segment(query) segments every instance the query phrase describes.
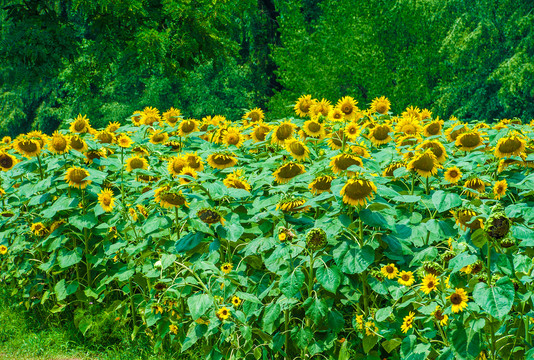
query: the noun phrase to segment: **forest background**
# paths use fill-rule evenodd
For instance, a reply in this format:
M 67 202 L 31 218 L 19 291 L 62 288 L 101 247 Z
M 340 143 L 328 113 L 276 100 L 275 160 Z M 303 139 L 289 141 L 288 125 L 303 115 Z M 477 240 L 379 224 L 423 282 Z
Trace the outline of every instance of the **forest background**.
M 335 101 L 349 94 L 364 108 L 376 97 L 384 95 L 391 100 L 393 113 L 399 113 L 409 105 L 430 109 L 435 117 L 488 120 L 517 117 L 528 120 L 534 117 L 534 3 L 529 0 L 322 0 L 84 0 L 62 1 L 40 0 L 2 1 L 0 10 L 0 136 L 12 136 L 35 129 L 50 134 L 64 122 L 80 114 L 86 114 L 96 129 L 112 121 L 122 122 L 135 111 L 150 105 L 164 111 L 173 106 L 180 109 L 186 118 L 220 114 L 232 120 L 240 119 L 246 109 L 259 107 L 267 111 L 270 119 L 293 115 L 292 106 L 300 95 L 306 94 Z

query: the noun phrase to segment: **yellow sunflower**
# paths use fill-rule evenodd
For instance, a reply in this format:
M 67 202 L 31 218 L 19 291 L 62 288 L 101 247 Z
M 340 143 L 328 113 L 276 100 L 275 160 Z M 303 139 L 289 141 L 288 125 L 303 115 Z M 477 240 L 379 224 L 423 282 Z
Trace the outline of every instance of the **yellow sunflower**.
M 356 145 L 351 145 L 350 147 L 350 151 L 356 155 L 360 157 L 366 158 L 370 158 L 370 154 L 367 149 L 366 145 L 362 142 L 360 144 Z
M 220 308 L 222 309 L 217 310 L 216 315 L 221 321 L 224 320 L 228 319 L 230 316 L 230 311 L 228 308 L 224 307 Z
M 102 189 L 98 195 L 98 201 L 102 208 L 105 212 L 111 212 L 114 206 L 115 197 L 114 199 L 113 195 L 114 195 L 112 190 L 108 188 L 104 189 Z
M 208 164 L 212 167 L 220 170 L 234 166 L 237 164 L 237 159 L 233 153 L 211 153 L 206 160 Z
M 405 168 L 405 163 L 401 161 L 391 163 L 384 171 L 383 174 L 384 177 L 393 177 L 394 175 L 394 171 L 401 168 Z
M 301 117 L 304 117 L 308 115 L 311 107 L 315 101 L 316 100 L 312 100 L 311 95 L 302 95 L 297 101 L 297 102 L 294 107 L 294 109 L 297 115 Z
M 478 197 L 480 193 L 484 193 L 486 185 L 486 183 L 482 180 L 478 178 L 473 178 L 466 181 L 465 180 L 464 187 L 468 189 L 470 189 L 465 192 L 468 197 Z M 469 190 L 474 190 L 479 193 L 478 194 L 474 192 Z
M 252 190 L 250 185 L 246 180 L 243 175 L 243 170 L 238 169 L 240 170 L 236 170 L 229 174 L 228 173 L 226 177 L 223 181 L 223 184 L 228 188 L 232 188 L 243 189 L 247 191 L 248 191 Z
M 85 152 L 86 159 L 85 160 L 86 163 L 89 164 L 93 163 L 94 158 L 95 159 L 99 159 L 103 157 L 105 158 L 107 154 L 105 150 L 103 149 L 99 149 L 101 150 L 89 150 Z
M 6 254 L 8 250 L 7 246 L 3 245 L 0 245 L 0 255 L 4 255 Z
M 495 148 L 494 154 L 496 158 L 500 158 L 509 157 L 514 155 L 519 156 L 525 151 L 526 146 L 526 142 L 522 136 L 519 133 L 515 132 L 510 135 L 505 137 L 500 138 Z
M 133 143 L 132 139 L 126 135 L 124 134 L 120 134 L 117 139 L 117 143 L 119 147 L 124 148 L 130 148 Z
M 271 141 L 273 144 L 284 145 L 286 141 L 292 138 L 294 133 L 295 133 L 296 125 L 287 120 L 282 123 L 274 128 L 273 131 Z
M 183 175 L 191 177 L 195 179 L 199 176 L 198 175 L 196 171 L 192 168 L 188 166 L 184 166 L 186 167 L 183 167 L 178 175 Z M 187 184 L 191 182 L 191 180 L 187 178 L 183 177 L 182 176 L 179 180 L 180 183 L 183 184 Z
M 170 208 L 183 206 L 188 207 L 188 203 L 185 197 L 181 191 L 176 192 L 171 189 L 169 185 L 165 185 L 155 190 L 155 201 L 159 203 L 163 208 Z
M 424 142 L 417 146 L 417 149 L 430 149 L 433 153 L 440 164 L 444 163 L 446 161 L 448 154 L 447 156 L 446 150 L 442 143 L 438 140 L 425 140 Z
M 69 143 L 71 148 L 82 153 L 86 152 L 88 148 L 87 143 L 78 135 L 72 135 L 74 136 L 70 136 L 70 141 Z
M 130 118 L 134 126 L 138 126 L 141 125 L 142 111 L 134 111 Z
M 423 121 L 427 119 L 431 119 L 432 117 L 432 112 L 425 108 L 426 109 L 422 109 L 420 113 L 420 117 L 421 121 Z
M 418 107 L 410 106 L 411 107 L 407 107 L 405 111 L 401 114 L 403 118 L 408 118 L 412 117 L 416 119 L 417 121 L 421 121 L 421 112 L 419 108 Z
M 84 115 L 79 114 L 74 120 L 70 123 L 69 130 L 72 133 L 84 133 L 89 131 L 89 119 Z
M 355 206 L 359 205 L 361 206 L 365 206 L 368 200 L 372 200 L 377 190 L 375 184 L 371 181 L 363 179 L 349 179 L 342 189 L 340 193 L 343 197 L 343 202 Z
M 457 137 L 461 134 L 469 130 L 465 123 L 457 122 L 456 122 L 450 126 L 446 131 L 445 129 L 445 135 L 447 139 L 448 142 L 456 142 Z
M 162 144 L 167 142 L 169 138 L 169 136 L 166 132 L 159 130 L 157 130 L 152 133 L 150 137 L 150 142 L 153 144 Z
M 422 283 L 420 290 L 427 294 L 437 289 L 437 285 L 439 284 L 439 279 L 433 274 L 428 274 L 423 278 Z
M 161 121 L 161 118 L 160 113 L 158 109 L 153 107 L 145 107 L 142 113 L 141 114 L 140 123 L 150 126 L 151 126 L 155 123 Z
M 227 274 L 231 272 L 233 268 L 233 265 L 230 263 L 225 263 L 220 267 L 221 271 L 225 274 Z
M 181 112 L 179 109 L 176 109 L 172 106 L 169 110 L 163 113 L 163 118 L 166 123 L 171 126 L 174 127 L 178 122 L 180 120 Z
M 406 333 L 409 329 L 413 327 L 413 322 L 415 315 L 415 313 L 410 311 L 408 315 L 403 318 L 403 323 L 401 326 L 401 331 L 404 333 Z
M 36 156 L 41 152 L 41 148 L 38 141 L 34 139 L 27 139 L 19 137 L 15 141 L 13 146 L 18 153 L 26 157 L 31 157 Z
M 231 300 L 232 304 L 235 307 L 237 307 L 244 301 L 239 298 L 239 297 L 234 295 Z
M 17 162 L 17 158 L 3 151 L 0 151 L 0 169 L 3 171 L 7 171 L 14 167 L 14 166 Z
M 466 209 L 460 209 L 455 211 L 451 211 L 457 223 L 462 230 L 466 230 L 468 228 L 473 231 L 483 227 L 483 221 L 481 218 L 477 218 L 476 219 L 477 215 L 474 211 Z M 473 218 L 475 218 L 474 220 L 473 222 Z
M 316 119 L 312 119 L 305 122 L 302 128 L 306 135 L 317 139 L 322 139 L 324 138 L 326 133 L 324 125 L 317 120 Z
M 390 263 L 390 264 L 382 266 L 381 269 L 381 273 L 386 277 L 389 279 L 393 279 L 397 277 L 398 275 L 398 270 L 396 266 L 392 263 Z
M 389 100 L 384 96 L 379 97 L 381 98 L 376 98 L 372 101 L 370 109 L 372 113 L 378 113 L 383 115 L 388 113 L 391 104 Z
M 46 235 L 48 231 L 45 225 L 41 222 L 36 222 L 38 223 L 32 223 L 31 228 L 32 233 L 37 236 L 41 236 L 39 237 Z
M 455 144 L 460 150 L 465 151 L 472 151 L 484 144 L 484 139 L 481 133 L 477 130 L 468 130 L 458 135 L 456 139 Z
M 336 105 L 336 107 L 340 109 L 343 113 L 344 114 L 344 118 L 349 120 L 353 119 L 355 115 L 359 110 L 356 105 L 358 103 L 353 98 L 349 96 L 346 96 L 341 99 L 340 99 Z
M 455 313 L 462 312 L 466 307 L 467 309 L 467 305 L 468 297 L 466 291 L 462 288 L 456 288 L 454 292 L 449 296 L 448 295 L 447 299 L 450 299 L 452 307 L 451 311 Z
M 249 120 L 253 123 L 257 123 L 262 121 L 266 118 L 262 109 L 256 107 L 256 108 L 253 109 L 244 114 L 243 117 L 244 120 Z
M 112 144 L 113 143 L 115 139 L 115 135 L 113 133 L 106 130 L 101 130 L 103 131 L 98 131 L 95 137 L 95 141 L 96 140 L 100 143 L 108 144 Z
M 137 156 L 132 156 L 126 160 L 126 171 L 130 172 L 136 169 L 141 169 L 145 170 L 148 169 L 148 162 L 146 158 Z
M 461 178 L 463 174 L 462 173 L 458 167 L 454 166 L 453 167 L 447 168 L 444 174 L 445 179 L 450 183 L 454 184 L 458 182 Z
M 342 110 L 341 109 L 336 107 L 331 110 L 328 115 L 328 118 L 330 122 L 342 122 L 344 118 L 344 114 Z
M 244 135 L 240 132 L 238 128 L 233 127 L 229 127 L 224 131 L 223 136 L 223 142 L 226 146 L 230 146 L 232 145 L 237 147 L 237 148 L 241 147 L 245 139 Z
M 414 277 L 413 272 L 409 271 L 401 271 L 398 276 L 398 283 L 405 286 L 410 286 L 415 282 L 415 278 Z
M 12 139 L 10 136 L 4 136 L 1 141 L 1 143 L 5 145 L 9 145 L 11 143 Z
M 379 146 L 387 143 L 392 140 L 392 138 L 389 134 L 393 132 L 393 130 L 389 124 L 381 124 L 383 125 L 378 125 L 369 130 L 369 134 L 368 137 L 374 146 Z
M 201 157 L 195 152 L 196 153 L 187 153 L 182 155 L 186 160 L 188 164 L 188 166 L 192 168 L 196 171 L 199 172 L 204 170 L 203 161 Z
M 444 122 L 437 117 L 435 120 L 430 122 L 423 127 L 423 135 L 426 137 L 441 135 L 442 131 L 443 124 Z
M 267 124 L 262 122 L 258 122 L 254 127 L 251 136 L 255 143 L 256 142 L 260 142 L 265 141 L 266 137 L 270 131 L 271 130 L 271 126 Z
M 493 191 L 494 197 L 497 199 L 499 199 L 505 195 L 507 190 L 508 185 L 506 180 L 504 179 L 499 181 L 498 181 L 494 184 Z
M 334 173 L 337 174 L 348 169 L 350 166 L 355 165 L 363 167 L 363 163 L 361 159 L 355 155 L 347 154 L 341 154 L 334 156 L 331 160 L 329 165 Z
M 331 185 L 333 179 L 335 179 L 331 176 L 325 175 L 324 176 L 320 176 L 315 178 L 308 186 L 308 187 L 312 193 L 312 194 L 317 195 L 326 192 L 330 192 L 331 190 Z
M 105 129 L 110 132 L 114 132 L 120 128 L 121 124 L 118 122 L 109 122 Z
M 78 167 L 72 167 L 67 170 L 65 177 L 65 181 L 72 187 L 82 189 L 86 188 L 91 182 L 91 180 L 85 179 L 89 176 L 89 172 L 85 169 Z
M 432 150 L 427 148 L 424 152 L 416 152 L 407 166 L 407 169 L 411 171 L 415 171 L 422 177 L 428 178 L 427 177 L 435 175 L 437 172 L 438 168 L 442 168 Z
M 440 306 L 438 304 L 432 314 L 437 321 L 439 322 L 441 326 L 443 326 L 447 325 L 448 319 L 449 318 L 448 315 L 444 314 L 442 311 Z
M 349 141 L 355 141 L 356 139 L 359 135 L 361 131 L 361 130 L 359 125 L 353 122 L 350 122 L 345 126 L 344 133 L 346 137 Z
M 273 174 L 276 182 L 280 184 L 284 184 L 288 182 L 293 178 L 301 174 L 305 173 L 305 169 L 303 165 L 294 162 L 290 162 L 280 166 Z
M 176 156 L 178 157 L 173 157 L 169 159 L 167 164 L 167 168 L 169 172 L 172 176 L 175 176 L 179 175 L 183 168 L 189 165 L 185 157 L 183 156 Z
M 343 142 L 344 133 L 343 129 L 340 129 L 330 134 L 327 143 L 330 148 L 334 150 L 337 150 L 342 148 Z
M 48 140 L 47 145 L 49 151 L 55 154 L 64 154 L 69 152 L 70 148 L 70 142 L 68 137 L 67 136 L 60 133 L 56 130 L 53 134 Z
M 328 100 L 323 98 L 321 101 L 317 101 L 311 105 L 309 115 L 313 118 L 317 118 L 321 115 L 326 118 L 332 108 L 331 102 Z
M 198 120 L 194 119 L 187 119 L 181 121 L 178 128 L 178 134 L 181 136 L 186 136 L 190 134 L 199 130 L 199 124 Z
M 307 146 L 302 142 L 293 138 L 293 139 L 286 141 L 285 146 L 286 149 L 291 155 L 294 158 L 298 161 L 302 161 L 306 160 L 309 156 L 310 152 Z
M 395 131 L 397 136 L 410 135 L 418 135 L 422 133 L 422 128 L 417 118 L 413 116 L 408 117 L 404 117 L 398 121 L 397 126 L 396 124 Z
M 309 205 L 305 206 L 306 200 L 302 198 L 294 199 L 296 198 L 289 198 L 281 200 L 277 203 L 276 210 L 280 209 L 282 211 L 295 213 L 296 212 L 301 212 L 306 211 L 310 209 Z

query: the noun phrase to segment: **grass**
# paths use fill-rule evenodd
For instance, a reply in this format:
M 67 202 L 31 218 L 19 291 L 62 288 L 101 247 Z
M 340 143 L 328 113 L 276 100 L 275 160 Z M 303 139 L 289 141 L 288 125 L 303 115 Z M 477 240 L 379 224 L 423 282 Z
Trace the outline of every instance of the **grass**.
M 8 295 L 5 289 L 0 289 L 0 359 L 7 360 L 110 360 L 162 360 L 171 358 L 176 359 L 190 359 L 194 355 L 188 354 L 181 354 L 177 351 L 165 351 L 159 354 L 154 354 L 152 348 L 146 336 L 138 336 L 135 341 L 130 341 L 130 334 L 128 329 L 118 327 L 113 341 L 107 343 L 100 338 L 96 340 L 84 337 L 67 316 L 48 313 L 38 309 L 27 310 L 23 305 L 19 305 L 20 299 L 14 298 Z

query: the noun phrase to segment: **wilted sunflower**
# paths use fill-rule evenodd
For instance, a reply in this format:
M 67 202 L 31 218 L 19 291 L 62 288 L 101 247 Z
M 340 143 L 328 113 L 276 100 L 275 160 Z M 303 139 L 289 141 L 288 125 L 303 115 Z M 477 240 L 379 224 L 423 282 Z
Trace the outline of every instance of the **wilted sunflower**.
M 468 297 L 466 291 L 462 288 L 456 288 L 455 291 L 451 295 L 446 298 L 451 300 L 452 307 L 451 311 L 455 313 L 462 312 L 467 306 Z
M 84 133 L 89 131 L 89 119 L 84 115 L 79 114 L 70 124 L 69 131 L 72 133 Z
M 435 275 L 431 274 L 428 274 L 423 278 L 422 283 L 420 290 L 427 294 L 437 289 L 437 285 L 439 284 L 439 280 Z
M 206 224 L 211 225 L 217 223 L 221 223 L 219 224 L 224 225 L 225 220 L 221 213 L 217 210 L 212 208 L 203 208 L 197 212 L 197 215 L 200 220 Z
M 165 185 L 155 190 L 155 201 L 159 203 L 163 208 L 170 208 L 184 206 L 188 207 L 189 205 L 181 191 L 174 191 L 170 189 L 170 186 Z
M 181 121 L 178 128 L 178 134 L 181 136 L 186 136 L 194 132 L 199 130 L 199 125 L 198 120 L 194 119 L 187 119 Z
M 117 143 L 119 147 L 124 148 L 128 148 L 132 145 L 133 141 L 132 142 L 131 138 L 124 134 L 120 134 L 117 139 Z
M 344 133 L 343 129 L 340 129 L 330 134 L 327 143 L 330 148 L 334 150 L 337 150 L 342 148 L 343 144 Z
M 220 170 L 234 166 L 237 164 L 237 159 L 233 153 L 211 153 L 206 160 L 208 164 L 212 167 Z
M 306 160 L 309 156 L 310 152 L 307 146 L 302 142 L 298 140 L 293 138 L 293 139 L 286 141 L 285 147 L 286 149 L 291 155 L 294 158 L 298 161 L 302 161 Z
M 70 145 L 69 138 L 66 136 L 60 133 L 56 130 L 53 134 L 48 140 L 47 145 L 49 151 L 55 154 L 63 154 L 67 153 L 70 149 Z
M 41 236 L 39 237 L 46 235 L 48 231 L 45 225 L 41 222 L 36 222 L 38 223 L 32 223 L 31 228 L 32 233 L 37 236 Z
M 378 190 L 373 182 L 365 179 L 349 179 L 342 189 L 340 193 L 343 197 L 343 202 L 354 206 L 360 205 L 365 207 L 367 200 L 371 200 L 374 198 L 374 194 Z
M 95 141 L 96 140 L 100 143 L 108 144 L 112 144 L 114 142 L 115 138 L 115 134 L 106 130 L 101 130 L 103 131 L 98 131 L 95 137 Z
M 413 322 L 415 315 L 415 313 L 410 311 L 408 315 L 403 318 L 403 323 L 401 326 L 401 331 L 404 333 L 406 333 L 409 329 L 413 327 Z
M 469 197 L 478 197 L 480 193 L 484 193 L 486 185 L 484 181 L 478 178 L 473 178 L 466 181 L 465 180 L 464 187 L 468 189 L 470 189 L 466 191 L 466 195 Z M 479 193 L 479 194 L 476 193 L 469 190 L 473 190 Z
M 223 180 L 223 184 L 228 188 L 232 188 L 243 189 L 247 191 L 251 191 L 251 187 L 250 185 L 246 180 L 243 175 L 243 171 L 239 169 L 234 171 L 226 176 L 227 177 Z
M 183 167 L 178 175 L 183 175 L 191 177 L 195 179 L 199 176 L 198 175 L 196 171 L 192 168 L 188 166 L 184 166 L 186 167 Z M 185 177 L 180 177 L 179 181 L 181 185 L 182 184 L 187 184 L 193 181 Z
M 398 270 L 396 266 L 392 263 L 388 264 L 381 267 L 381 272 L 383 275 L 389 279 L 392 279 L 396 278 L 398 274 Z
M 319 228 L 314 228 L 310 230 L 306 236 L 306 247 L 311 250 L 313 251 L 318 250 L 325 246 L 327 243 L 327 236 L 324 230 L 323 230 Z
M 407 166 L 407 169 L 411 171 L 415 171 L 422 177 L 428 178 L 427 177 L 435 175 L 437 172 L 438 168 L 442 168 L 432 150 L 427 148 L 424 152 L 416 152 Z
M 305 173 L 305 169 L 303 165 L 294 162 L 290 162 L 280 166 L 273 174 L 276 182 L 280 184 L 284 184 L 288 182 L 293 178 L 301 174 Z
M 309 115 L 313 118 L 317 118 L 321 115 L 325 117 L 326 118 L 332 108 L 331 102 L 328 100 L 323 98 L 321 101 L 317 101 L 311 105 Z
M 360 110 L 356 107 L 357 102 L 353 98 L 349 96 L 346 96 L 341 99 L 340 99 L 336 105 L 336 108 L 338 108 L 343 112 L 344 116 L 344 118 L 350 120 L 354 118 L 355 114 L 355 113 Z
M 171 107 L 169 110 L 163 113 L 163 118 L 166 123 L 173 127 L 175 126 L 180 119 L 181 113 L 182 112 L 178 109 L 173 108 L 175 107 Z
M 355 155 L 347 154 L 342 153 L 342 154 L 337 155 L 332 158 L 329 165 L 333 172 L 337 174 L 348 169 L 351 165 L 356 165 L 363 168 L 363 163 L 361 159 Z
M 453 124 L 446 130 L 445 131 L 445 135 L 447 139 L 448 142 L 456 142 L 457 137 L 461 134 L 469 130 L 466 124 L 459 122 L 457 122 Z
M 34 139 L 27 139 L 18 137 L 15 141 L 13 146 L 18 153 L 26 157 L 31 157 L 36 156 L 40 153 L 41 149 L 41 148 L 38 141 Z
M 302 206 L 306 203 L 306 199 L 302 198 L 295 198 L 291 197 L 282 200 L 277 203 L 276 210 L 280 209 L 281 211 L 290 212 L 299 212 L 306 211 L 310 208 L 309 204 L 308 206 Z
M 17 162 L 17 158 L 11 155 L 6 152 L 0 151 L 0 169 L 3 171 L 7 171 L 14 167 L 14 166 Z
M 297 102 L 294 107 L 294 109 L 297 115 L 301 117 L 304 117 L 308 115 L 311 107 L 315 101 L 316 100 L 312 100 L 311 95 L 302 95 L 297 101 Z
M 256 142 L 260 142 L 265 141 L 267 135 L 270 131 L 271 130 L 271 126 L 267 124 L 262 122 L 258 122 L 254 127 L 251 136 L 255 143 Z
M 230 311 L 228 308 L 224 307 L 220 308 L 222 309 L 217 310 L 216 315 L 221 321 L 224 320 L 228 319 L 230 316 Z
M 398 283 L 405 286 L 410 286 L 415 282 L 415 278 L 414 277 L 413 272 L 409 271 L 401 271 L 398 276 Z
M 292 123 L 288 120 L 275 127 L 272 134 L 271 143 L 280 145 L 284 145 L 286 141 L 292 138 L 296 128 L 296 125 Z
M 494 184 L 493 191 L 494 196 L 496 199 L 500 199 L 502 197 L 506 194 L 507 188 L 508 185 L 506 180 L 504 179 L 499 181 L 498 181 Z
M 308 137 L 309 136 L 318 139 L 323 139 L 325 136 L 325 130 L 324 125 L 317 120 L 316 119 L 312 119 L 305 122 L 304 123 L 302 129 Z
M 145 157 L 133 156 L 126 160 L 126 171 L 130 172 L 136 169 L 141 169 L 145 170 L 148 169 L 148 162 Z
M 376 98 L 372 101 L 370 109 L 372 113 L 378 113 L 383 115 L 388 113 L 391 104 L 389 100 L 384 96 L 379 97 L 381 98 Z
M 114 199 L 113 195 L 114 195 L 112 190 L 108 188 L 104 189 L 102 189 L 98 195 L 98 201 L 102 208 L 105 212 L 111 212 L 114 206 L 115 197 Z
M 141 114 L 140 123 L 150 126 L 151 126 L 155 123 L 161 121 L 161 118 L 160 113 L 158 109 L 153 107 L 145 107 L 142 113 Z
M 500 158 L 509 157 L 514 155 L 519 156 L 525 151 L 526 142 L 522 136 L 519 133 L 515 132 L 510 135 L 505 137 L 500 138 L 495 148 L 494 154 L 496 158 Z
M 393 139 L 390 134 L 393 130 L 389 124 L 384 124 L 380 125 L 377 125 L 370 129 L 369 132 L 368 137 L 374 146 L 379 146 L 387 143 Z
M 424 142 L 417 146 L 417 149 L 428 149 L 432 150 L 432 151 L 436 157 L 437 161 L 441 164 L 445 162 L 447 155 L 446 150 L 442 143 L 438 140 L 425 140 Z
M 344 118 L 344 114 L 342 110 L 339 108 L 335 107 L 329 112 L 328 117 L 329 121 L 332 122 L 342 122 Z
M 472 151 L 484 144 L 484 139 L 481 133 L 477 130 L 468 130 L 458 135 L 456 139 L 455 144 L 460 150 L 465 151 Z
M 243 115 L 243 119 L 245 120 L 249 120 L 253 123 L 256 123 L 264 120 L 265 116 L 263 110 L 259 108 L 256 107 Z
M 238 128 L 232 127 L 228 127 L 223 133 L 223 142 L 226 146 L 230 146 L 232 145 L 237 147 L 237 148 L 241 147 L 245 139 L 245 136 L 240 132 Z
M 70 136 L 70 143 L 69 143 L 71 148 L 82 153 L 86 152 L 88 148 L 87 143 L 78 135 L 74 135 Z
M 449 318 L 448 315 L 444 314 L 442 311 L 440 306 L 438 304 L 432 314 L 437 321 L 439 322 L 441 326 L 443 326 L 447 325 L 448 319 Z
M 458 167 L 454 166 L 453 167 L 447 168 L 444 174 L 444 178 L 450 183 L 454 184 L 458 182 L 461 178 L 462 177 L 462 173 Z
M 159 130 L 155 131 L 150 135 L 150 142 L 153 144 L 162 144 L 167 142 L 169 138 L 169 136 L 166 132 Z
M 325 175 L 324 176 L 320 176 L 315 178 L 308 186 L 308 187 L 312 193 L 312 194 L 317 195 L 326 192 L 330 192 L 331 190 L 331 185 L 333 179 L 335 179 L 331 176 Z
M 466 230 L 468 228 L 473 231 L 480 228 L 483 228 L 483 220 L 475 217 L 478 215 L 474 211 L 466 209 L 460 209 L 455 211 L 451 211 L 457 223 L 462 230 Z M 473 221 L 472 221 L 474 217 L 477 218 Z
M 423 127 L 423 135 L 426 137 L 434 136 L 439 135 L 442 133 L 442 127 L 444 122 L 437 117 L 435 120 L 430 122 Z
M 397 126 L 396 124 L 395 131 L 397 136 L 401 135 L 418 135 L 422 132 L 422 128 L 417 118 L 413 116 L 408 117 L 404 117 L 398 121 Z
M 82 189 L 86 188 L 92 181 L 85 179 L 89 176 L 89 172 L 85 169 L 78 167 L 72 167 L 67 170 L 65 177 L 65 181 L 72 187 Z

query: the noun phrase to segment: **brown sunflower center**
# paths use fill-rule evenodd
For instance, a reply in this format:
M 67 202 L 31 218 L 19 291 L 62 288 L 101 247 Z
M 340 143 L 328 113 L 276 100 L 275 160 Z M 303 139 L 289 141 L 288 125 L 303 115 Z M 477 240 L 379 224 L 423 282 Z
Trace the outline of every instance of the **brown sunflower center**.
M 362 160 L 357 157 L 348 155 L 346 153 L 341 156 L 335 159 L 335 165 L 338 169 L 342 170 L 346 170 L 348 168 L 353 165 L 357 165 L 361 167 L 363 166 Z
M 308 113 L 311 105 L 311 102 L 307 101 L 303 101 L 299 103 L 299 108 L 302 113 Z
M 354 111 L 354 107 L 349 103 L 344 103 L 341 107 L 341 111 L 346 115 L 350 115 Z
M 455 178 L 459 177 L 459 174 L 457 170 L 453 169 L 454 170 L 450 170 L 448 174 L 449 176 L 450 177 L 454 179 Z
M 74 128 L 77 132 L 81 132 L 81 131 L 85 130 L 86 126 L 86 124 L 85 120 L 84 120 L 78 119 L 80 120 L 76 120 L 74 124 Z
M 98 136 L 98 140 L 102 143 L 111 143 L 113 139 L 113 135 L 112 137 L 111 133 L 105 132 L 101 132 Z
M 430 156 L 428 154 L 424 154 L 421 156 L 416 160 L 415 160 L 413 164 L 414 168 L 419 170 L 426 171 L 431 171 L 433 170 L 435 166 L 434 159 Z
M 321 129 L 321 125 L 318 123 L 314 121 L 313 121 L 308 124 L 308 130 L 313 133 L 316 133 L 320 131 Z
M 163 133 L 155 133 L 152 137 L 152 141 L 158 143 L 163 142 L 165 139 L 165 134 Z
M 462 146 L 466 148 L 473 148 L 477 147 L 482 144 L 481 137 L 477 134 L 464 134 L 459 140 Z
M 427 288 L 432 289 L 436 286 L 435 285 L 434 281 L 430 280 L 429 282 L 428 280 L 427 287 Z
M 250 112 L 248 117 L 250 118 L 252 122 L 256 122 L 260 120 L 260 114 L 258 112 L 254 111 Z
M 195 123 L 192 121 L 184 121 L 182 124 L 181 128 L 182 132 L 187 133 L 189 133 L 193 131 L 195 127 Z
M 326 176 L 324 177 L 317 178 L 313 184 L 313 187 L 318 190 L 327 191 L 325 190 L 330 190 L 331 186 L 332 179 L 330 177 Z
M 377 112 L 381 114 L 385 114 L 386 113 L 388 109 L 387 108 L 387 104 L 383 102 L 380 102 L 376 104 L 375 108 Z
M 81 151 L 84 147 L 83 141 L 78 137 L 73 137 L 72 139 L 71 137 L 71 142 L 70 142 L 73 149 L 78 150 L 76 151 Z
M 1 156 L 0 154 L 0 166 L 3 168 L 11 168 L 13 165 L 13 160 L 10 156 L 6 154 L 2 154 Z
M 109 206 L 110 205 L 112 200 L 110 196 L 107 194 L 105 194 L 101 199 L 102 203 L 107 206 Z
M 385 267 L 387 273 L 389 274 L 393 274 L 395 271 L 395 270 L 392 266 L 388 265 L 387 267 L 386 265 L 386 269 Z
M 429 136 L 437 135 L 440 133 L 441 127 L 440 123 L 436 122 L 432 122 L 425 128 Z
M 174 206 L 179 206 L 183 205 L 187 202 L 186 201 L 184 197 L 178 194 L 172 193 L 164 193 L 160 195 L 160 198 L 165 202 L 170 204 Z
M 291 153 L 297 156 L 302 156 L 306 154 L 306 150 L 304 146 L 299 142 L 295 141 L 290 144 L 289 147 Z
M 284 165 L 280 168 L 279 174 L 278 172 L 279 177 L 287 179 L 290 179 L 302 173 L 301 169 L 298 165 L 291 163 Z
M 279 140 L 285 140 L 291 136 L 293 132 L 293 129 L 291 125 L 287 124 L 283 124 L 281 125 L 280 125 L 276 132 L 276 135 Z
M 372 194 L 373 190 L 370 183 L 366 180 L 355 181 L 350 183 L 346 185 L 345 190 L 345 195 L 352 199 L 357 200 L 364 199 L 368 196 Z
M 231 145 L 236 145 L 239 143 L 240 139 L 240 138 L 239 134 L 233 133 L 231 133 L 226 136 L 226 141 Z
M 461 295 L 457 293 L 453 293 L 450 298 L 452 304 L 457 305 L 461 304 L 463 299 Z
M 226 165 L 232 163 L 234 159 L 230 156 L 226 155 L 215 155 L 213 158 L 213 162 L 218 165 Z
M 69 175 L 69 180 L 74 183 L 78 184 L 82 184 L 85 180 L 85 179 L 88 175 L 86 171 L 82 169 L 75 169 L 71 171 Z
M 139 158 L 134 158 L 130 161 L 130 165 L 131 169 L 134 169 L 143 168 L 144 164 L 144 162 Z
M 54 136 L 51 143 L 53 148 L 57 151 L 63 151 L 65 150 L 67 146 L 67 142 L 65 138 L 61 136 Z
M 499 152 L 503 153 L 504 154 L 508 154 L 513 153 L 520 149 L 522 144 L 520 140 L 516 138 L 507 138 L 507 139 L 500 144 L 499 144 L 498 148 Z
M 26 153 L 33 153 L 39 151 L 39 146 L 36 140 L 24 140 L 20 142 L 19 146 L 22 151 Z
M 373 130 L 373 136 L 375 139 L 380 141 L 388 138 L 390 130 L 389 126 L 385 125 L 380 125 L 382 126 L 376 126 Z
M 434 314 L 435 318 L 438 320 L 443 320 L 444 318 L 444 316 L 441 310 L 436 310 Z
M 410 279 L 410 275 L 408 274 L 403 274 L 401 278 L 402 278 L 403 281 L 409 281 Z

